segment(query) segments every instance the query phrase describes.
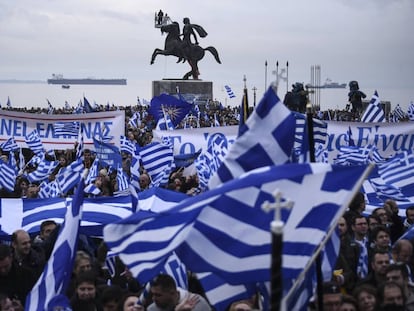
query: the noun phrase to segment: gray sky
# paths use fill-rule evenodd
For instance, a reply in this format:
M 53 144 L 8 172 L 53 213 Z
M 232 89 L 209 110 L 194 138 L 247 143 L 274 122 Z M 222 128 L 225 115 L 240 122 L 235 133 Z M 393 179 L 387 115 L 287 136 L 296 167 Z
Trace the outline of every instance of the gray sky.
M 46 80 L 53 73 L 61 73 L 67 77 L 123 78 L 148 81 L 136 94 L 150 99 L 150 81 L 165 78 L 180 78 L 189 68 L 187 64 L 175 64 L 176 58 L 159 56 L 154 65 L 150 65 L 150 58 L 154 48 L 163 48 L 165 37 L 154 26 L 154 13 L 161 9 L 182 26 L 182 17 L 189 17 L 192 23 L 201 25 L 208 33 L 208 37 L 199 39 L 201 47 L 214 46 L 218 51 L 223 64 L 218 64 L 208 52 L 199 65 L 202 80 L 213 81 L 217 89 L 228 83 L 238 94 L 243 86 L 243 75 L 246 75 L 249 89 L 256 85 L 259 94 L 263 94 L 265 83 L 265 60 L 268 61 L 267 84 L 276 77 L 272 73 L 278 60 L 282 69 L 289 60 L 289 84 L 299 81 L 306 83 L 310 82 L 310 66 L 322 65 L 322 82 L 328 77 L 335 81 L 346 82 L 357 80 L 366 87 L 380 89 L 385 87 L 414 89 L 414 36 L 412 32 L 413 0 L 266 0 L 258 1 L 236 0 L 205 1 L 193 0 L 58 0 L 0 0 L 0 79 L 35 79 Z

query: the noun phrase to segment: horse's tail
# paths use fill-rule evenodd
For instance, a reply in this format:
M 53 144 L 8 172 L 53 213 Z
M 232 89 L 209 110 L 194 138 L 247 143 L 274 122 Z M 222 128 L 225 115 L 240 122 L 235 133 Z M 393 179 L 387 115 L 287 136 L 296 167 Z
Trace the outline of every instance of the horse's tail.
M 204 49 L 205 50 L 206 50 L 210 52 L 214 57 L 216 61 L 220 64 L 221 64 L 221 59 L 220 61 L 219 55 L 217 51 L 213 46 L 210 46 Z

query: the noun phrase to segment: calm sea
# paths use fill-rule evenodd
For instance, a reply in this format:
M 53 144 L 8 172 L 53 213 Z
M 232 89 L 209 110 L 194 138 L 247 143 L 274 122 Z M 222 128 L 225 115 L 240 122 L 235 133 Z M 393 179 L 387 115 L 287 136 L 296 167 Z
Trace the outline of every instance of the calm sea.
M 138 81 L 128 80 L 128 85 L 71 85 L 69 89 L 64 89 L 59 85 L 50 85 L 46 83 L 18 83 L 14 82 L 10 83 L 0 83 L 0 105 L 5 108 L 8 96 L 13 107 L 47 107 L 47 101 L 48 99 L 55 108 L 64 107 L 65 100 L 72 106 L 76 106 L 84 95 L 92 105 L 95 101 L 98 105 L 114 104 L 120 106 L 136 105 L 138 96 L 142 102 L 143 99 L 150 101 L 152 95 L 151 91 L 152 81 Z M 347 98 L 348 88 L 343 89 L 321 89 L 319 101 L 322 110 L 333 109 L 344 109 L 347 103 Z M 377 91 L 381 100 L 391 102 L 391 109 L 395 108 L 398 103 L 406 112 L 410 102 L 414 100 L 414 89 L 383 89 Z M 225 94 L 213 81 L 214 89 L 214 97 L 225 105 L 236 106 L 240 104 L 241 99 L 238 98 L 232 99 L 225 98 Z M 363 89 L 369 100 L 375 90 L 373 89 Z M 286 90 L 282 89 L 278 95 L 282 100 Z M 249 103 L 253 103 L 253 95 L 251 91 L 249 93 Z M 257 94 L 257 103 L 260 99 L 261 95 Z

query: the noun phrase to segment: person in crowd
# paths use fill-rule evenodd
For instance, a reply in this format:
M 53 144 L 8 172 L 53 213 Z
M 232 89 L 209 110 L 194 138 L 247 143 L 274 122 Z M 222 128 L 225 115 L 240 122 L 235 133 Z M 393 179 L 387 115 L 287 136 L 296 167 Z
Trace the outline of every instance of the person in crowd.
M 376 307 L 377 301 L 377 291 L 375 287 L 371 285 L 367 284 L 362 284 L 360 285 L 355 287 L 355 288 L 352 294 L 353 296 L 357 301 L 358 306 L 359 310 L 370 311 L 374 311 Z
M 411 283 L 414 279 L 413 270 L 413 247 L 412 243 L 408 240 L 404 239 L 401 239 L 396 241 L 393 245 L 391 250 L 392 262 L 394 263 L 398 263 L 405 264 L 406 268 L 408 272 L 408 277 Z
M 356 216 L 363 215 L 361 214 L 365 211 L 366 205 L 365 197 L 363 192 L 358 192 L 354 197 L 349 205 L 349 207 L 347 211 L 343 215 L 347 222 L 348 226 L 348 228 L 351 228 L 353 219 Z
M 136 293 L 128 292 L 127 293 L 123 295 L 118 303 L 118 306 L 117 311 L 143 311 L 146 309 L 141 305 L 143 304 L 140 304 L 138 295 Z
M 367 220 L 364 216 L 356 214 L 352 221 L 353 241 L 358 244 L 359 248 L 358 262 L 357 267 L 356 274 L 358 279 L 362 279 L 368 275 L 369 267 L 369 248 L 368 229 L 368 225 Z
M 335 268 L 335 271 L 333 275 L 333 279 L 337 284 L 339 286 L 348 293 L 351 293 L 357 280 L 357 271 L 359 259 L 360 249 L 360 245 L 354 241 L 350 233 L 347 229 L 347 224 L 345 218 L 341 217 L 338 221 L 338 227 L 340 235 L 340 248 Z
M 380 250 L 389 253 L 391 259 L 391 253 L 390 234 L 388 228 L 382 225 L 380 225 L 375 228 L 371 234 L 371 251 Z
M 103 311 L 116 311 L 118 306 L 118 304 L 124 293 L 123 289 L 117 285 L 104 285 L 100 297 L 101 302 Z
M 339 287 L 335 283 L 331 282 L 324 282 L 322 285 L 322 297 L 323 301 L 322 303 L 322 307 L 324 311 L 339 311 L 343 295 L 342 294 Z M 313 299 L 309 307 L 313 310 L 319 310 L 319 303 L 316 295 L 311 299 Z
M 200 295 L 196 294 L 177 288 L 175 281 L 170 275 L 164 274 L 160 274 L 152 280 L 150 290 L 153 302 L 147 308 L 148 311 L 152 311 L 169 310 L 173 309 L 177 311 L 183 310 L 210 311 L 211 308 L 207 301 Z
M 23 305 L 22 304 L 18 299 L 9 297 L 5 294 L 4 293 L 0 293 L 0 310 L 3 311 L 23 311 L 24 309 Z
M 370 214 L 367 219 L 368 221 L 369 232 L 371 233 L 377 226 L 381 224 L 381 223 L 380 219 L 376 216 L 372 214 Z
M 406 218 L 405 219 L 403 223 L 404 227 L 404 230 L 407 231 L 414 223 L 414 205 L 410 205 L 412 206 L 407 207 L 405 211 Z
M 388 281 L 381 284 L 378 289 L 378 299 L 377 303 L 378 310 L 382 311 L 383 310 L 402 311 L 406 310 L 405 298 L 403 288 L 397 283 L 392 281 Z
M 353 296 L 347 295 L 343 295 L 342 298 L 340 305 L 339 311 L 358 311 L 358 304 L 356 300 Z
M 371 266 L 371 270 L 367 277 L 363 278 L 359 283 L 360 284 L 367 283 L 375 287 L 379 286 L 383 282 L 385 281 L 385 275 L 387 267 L 390 265 L 390 257 L 387 251 L 376 250 L 372 255 L 370 260 Z
M 391 281 L 396 283 L 403 288 L 405 300 L 405 306 L 408 311 L 414 311 L 414 288 L 412 284 L 410 284 L 408 276 L 408 272 L 404 264 L 391 264 L 386 271 L 386 281 L 389 282 Z
M 96 274 L 92 270 L 88 271 L 84 271 L 80 273 L 76 276 L 75 287 L 75 291 L 70 299 L 70 303 L 73 311 L 82 311 L 86 310 L 103 311 L 102 305 L 98 293 L 96 281 Z
M 36 245 L 40 245 L 44 244 L 46 240 L 50 237 L 53 231 L 56 230 L 57 226 L 57 223 L 53 220 L 44 220 L 40 225 L 40 232 L 33 240 L 33 244 Z
M 0 292 L 3 293 L 8 297 L 14 297 L 20 301 L 24 305 L 27 295 L 30 291 L 35 283 L 37 279 L 37 277 L 32 269 L 30 269 L 25 266 L 18 266 L 13 259 L 12 248 L 8 245 L 0 244 Z
M 150 179 L 149 175 L 146 173 L 142 173 L 139 178 L 139 183 L 141 191 L 148 189 L 151 182 Z
M 11 242 L 13 250 L 13 259 L 16 265 L 25 267 L 32 270 L 38 278 L 43 271 L 46 262 L 45 257 L 45 250 L 41 247 L 36 247 L 32 246 L 31 239 L 29 235 L 24 229 L 19 229 L 12 233 Z

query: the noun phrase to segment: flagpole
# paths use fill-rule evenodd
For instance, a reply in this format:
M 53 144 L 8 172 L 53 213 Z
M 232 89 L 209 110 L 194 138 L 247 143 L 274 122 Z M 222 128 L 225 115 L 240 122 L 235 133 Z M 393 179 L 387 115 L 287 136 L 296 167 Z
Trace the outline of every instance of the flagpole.
M 289 90 L 289 64 L 287 60 L 286 65 L 286 92 L 290 91 Z
M 284 223 L 281 217 L 281 209 L 286 208 L 291 209 L 293 206 L 293 201 L 286 200 L 282 203 L 282 193 L 277 189 L 273 192 L 273 196 L 276 202 L 272 203 L 268 201 L 263 202 L 262 207 L 266 212 L 274 210 L 274 219 L 271 223 L 270 227 L 272 235 L 272 243 L 271 280 L 270 307 L 270 311 L 279 311 L 281 307 L 281 303 L 283 294 L 282 267 L 283 234 L 283 229 Z
M 266 59 L 265 64 L 265 89 L 264 87 L 265 91 L 266 93 L 267 87 L 267 66 L 268 64 Z

